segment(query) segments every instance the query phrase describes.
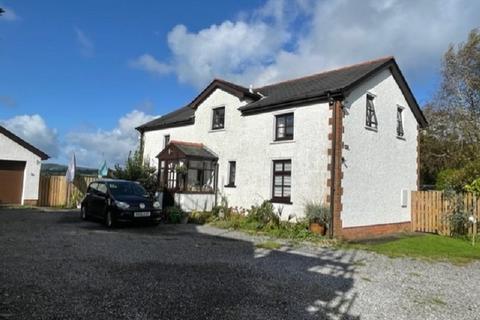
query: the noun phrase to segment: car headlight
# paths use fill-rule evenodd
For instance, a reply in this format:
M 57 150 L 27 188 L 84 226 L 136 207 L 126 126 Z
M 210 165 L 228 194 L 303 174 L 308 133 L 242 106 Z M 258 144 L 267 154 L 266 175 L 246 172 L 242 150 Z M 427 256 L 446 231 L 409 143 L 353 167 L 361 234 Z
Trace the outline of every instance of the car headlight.
M 130 205 L 127 203 L 120 201 L 115 201 L 115 204 L 118 208 L 125 209 L 129 208 Z
M 157 209 L 160 208 L 160 203 L 157 201 L 156 200 L 153 204 L 153 207 Z

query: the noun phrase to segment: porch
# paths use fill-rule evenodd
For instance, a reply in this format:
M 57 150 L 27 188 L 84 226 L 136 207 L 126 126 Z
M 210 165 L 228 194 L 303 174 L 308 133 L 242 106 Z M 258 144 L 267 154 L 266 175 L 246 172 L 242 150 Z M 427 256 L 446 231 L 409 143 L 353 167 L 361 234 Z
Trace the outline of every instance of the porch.
M 162 207 L 167 207 L 177 205 L 187 212 L 196 211 L 208 211 L 212 209 L 216 202 L 218 167 L 218 157 L 210 150 L 201 143 L 196 143 L 180 141 L 170 141 L 168 145 L 157 156 L 159 163 L 159 188 L 161 192 Z

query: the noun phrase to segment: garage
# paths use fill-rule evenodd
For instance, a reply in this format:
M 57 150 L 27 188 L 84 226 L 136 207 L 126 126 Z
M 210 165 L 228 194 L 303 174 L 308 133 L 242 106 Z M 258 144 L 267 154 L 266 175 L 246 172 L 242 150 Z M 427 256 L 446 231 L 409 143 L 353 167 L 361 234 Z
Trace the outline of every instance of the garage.
M 0 204 L 20 204 L 22 201 L 22 197 L 24 174 L 25 166 L 26 162 L 22 161 L 12 161 L 0 160 Z
M 38 195 L 41 161 L 48 159 L 48 155 L 5 128 L 0 125 L 0 205 L 9 204 L 37 205 Z

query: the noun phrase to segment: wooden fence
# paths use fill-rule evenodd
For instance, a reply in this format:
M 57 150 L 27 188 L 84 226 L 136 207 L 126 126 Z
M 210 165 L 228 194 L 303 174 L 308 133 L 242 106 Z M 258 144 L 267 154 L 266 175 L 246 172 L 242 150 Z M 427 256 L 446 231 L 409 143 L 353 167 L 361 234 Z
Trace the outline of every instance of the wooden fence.
M 97 177 L 87 176 L 77 176 L 72 184 L 67 183 L 65 176 L 40 176 L 39 197 L 38 206 L 66 206 L 70 204 L 85 193 L 89 183 L 98 179 Z
M 479 222 L 480 218 L 480 198 L 476 198 L 472 193 L 466 193 L 455 199 L 449 199 L 442 191 L 413 191 L 411 199 L 412 203 L 411 210 L 412 227 L 413 231 L 436 233 L 443 235 L 451 235 L 452 232 L 448 217 L 452 210 L 455 206 L 457 201 L 463 201 L 463 210 L 475 216 Z M 468 233 L 473 234 L 473 226 L 470 222 L 468 225 Z

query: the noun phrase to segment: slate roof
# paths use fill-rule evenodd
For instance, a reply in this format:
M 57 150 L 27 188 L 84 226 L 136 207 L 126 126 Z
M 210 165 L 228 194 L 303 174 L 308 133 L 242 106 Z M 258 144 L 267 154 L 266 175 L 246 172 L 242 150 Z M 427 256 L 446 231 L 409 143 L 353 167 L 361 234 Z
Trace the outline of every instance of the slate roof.
M 183 125 L 194 124 L 194 116 L 195 110 L 189 105 L 183 107 L 160 117 L 155 119 L 140 126 L 135 129 L 142 131 L 152 130 L 170 127 L 182 126 Z
M 296 101 L 325 95 L 329 92 L 333 93 L 344 90 L 373 71 L 377 70 L 378 68 L 391 61 L 394 57 L 388 57 L 379 59 L 341 68 L 308 76 L 281 82 L 253 89 L 266 97 L 248 104 L 239 109 L 243 111 L 252 111 L 256 109 L 264 109 L 265 107 L 287 102 L 292 101 Z
M 199 143 L 188 142 L 182 141 L 173 140 L 169 142 L 169 146 L 173 145 L 175 147 L 182 153 L 187 157 L 198 158 L 208 159 L 215 160 L 219 158 L 206 147 L 203 144 Z M 163 150 L 161 151 L 157 157 L 158 157 L 162 154 Z
M 418 104 L 393 57 L 389 56 L 349 66 L 304 77 L 281 82 L 253 89 L 253 93 L 247 88 L 224 80 L 216 79 L 208 86 L 188 105 L 164 116 L 138 127 L 139 132 L 194 123 L 194 112 L 197 105 L 207 97 L 215 88 L 219 87 L 232 93 L 241 99 L 249 99 L 249 103 L 239 108 L 243 115 L 268 111 L 301 103 L 315 102 L 328 99 L 329 95 L 334 96 L 345 96 L 361 82 L 372 76 L 381 70 L 389 68 L 400 87 L 419 124 L 424 127 L 428 124 Z
M 45 153 L 35 147 L 19 137 L 13 133 L 2 126 L 0 126 L 0 133 L 4 135 L 23 147 L 41 158 L 41 160 L 45 160 L 49 158 L 49 156 Z

